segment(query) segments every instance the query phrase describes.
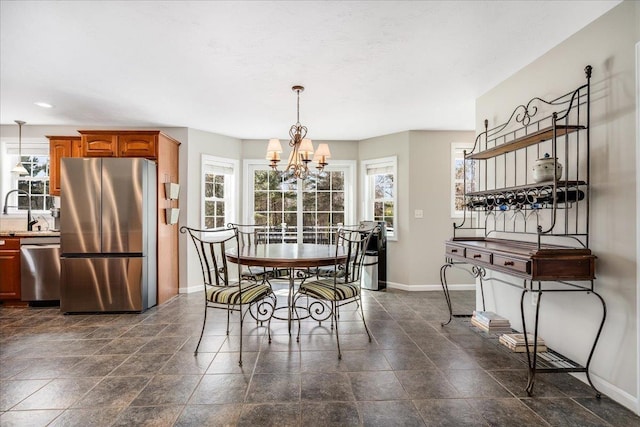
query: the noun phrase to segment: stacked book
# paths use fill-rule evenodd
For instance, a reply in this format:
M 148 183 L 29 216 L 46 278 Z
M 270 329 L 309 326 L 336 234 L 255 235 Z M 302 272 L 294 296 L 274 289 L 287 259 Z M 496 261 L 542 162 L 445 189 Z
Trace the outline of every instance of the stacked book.
M 509 320 L 494 313 L 489 311 L 474 311 L 471 321 L 472 325 L 486 332 L 493 333 L 504 333 L 508 334 L 512 332 Z
M 526 352 L 526 347 L 524 334 L 520 333 L 510 333 L 508 334 L 504 334 L 500 336 L 499 341 L 501 343 L 510 349 L 515 352 Z M 537 343 L 537 352 L 546 352 L 547 348 L 543 339 L 538 336 Z M 532 352 L 534 351 L 534 336 L 531 334 L 527 334 L 527 338 L 529 346 L 529 351 Z

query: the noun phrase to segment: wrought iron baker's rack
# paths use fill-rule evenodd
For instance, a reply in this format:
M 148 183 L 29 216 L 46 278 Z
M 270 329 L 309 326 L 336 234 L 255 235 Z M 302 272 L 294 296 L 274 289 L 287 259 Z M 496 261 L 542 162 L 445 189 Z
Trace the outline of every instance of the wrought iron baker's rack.
M 542 242 L 567 244 L 573 246 L 588 248 L 589 242 L 590 108 L 590 92 L 591 66 L 587 66 L 585 70 L 587 82 L 576 89 L 549 101 L 537 96 L 515 108 L 507 121 L 492 128 L 488 128 L 488 120 L 484 121 L 485 130 L 477 136 L 472 151 L 464 153 L 464 212 L 462 222 L 453 225 L 454 238 L 476 236 L 509 238 L 519 240 L 536 240 L 539 248 Z M 558 179 L 534 183 L 531 174 L 534 163 L 547 152 L 553 160 L 554 171 L 558 162 L 563 165 L 562 176 Z

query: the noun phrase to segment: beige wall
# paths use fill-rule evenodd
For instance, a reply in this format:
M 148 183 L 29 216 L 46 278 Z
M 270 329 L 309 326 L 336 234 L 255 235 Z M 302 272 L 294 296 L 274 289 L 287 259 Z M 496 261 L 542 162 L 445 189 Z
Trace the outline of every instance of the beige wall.
M 232 159 L 239 160 L 241 155 L 242 145 L 239 139 L 193 129 L 189 129 L 187 139 L 183 144 L 180 154 L 180 177 L 181 185 L 180 204 L 181 208 L 180 225 L 200 228 L 201 196 L 201 158 L 203 154 Z M 202 288 L 202 275 L 196 252 L 191 243 L 187 241 L 185 234 L 180 236 L 180 292 L 184 292 Z M 238 204 L 241 205 L 241 200 L 238 196 Z
M 454 221 L 450 214 L 450 154 L 452 142 L 473 142 L 475 137 L 474 132 L 436 131 L 409 131 L 362 140 L 359 145 L 359 161 L 392 156 L 398 156 L 398 240 L 388 242 L 388 285 L 402 289 L 413 290 L 440 289 L 439 270 L 444 260 L 444 241 L 452 236 L 452 225 Z M 463 284 L 474 283 L 472 278 L 453 270 L 448 276 L 450 284 Z M 424 218 L 420 219 L 413 217 L 416 209 L 424 210 Z M 359 206 L 362 207 L 363 200 L 360 193 Z
M 398 174 L 397 179 L 398 203 L 397 212 L 398 218 L 395 225 L 398 231 L 398 241 L 388 241 L 387 248 L 387 280 L 391 284 L 409 284 L 408 253 L 409 232 L 408 219 L 409 182 L 409 131 L 362 140 L 359 144 L 359 161 L 368 160 L 392 156 L 397 156 L 397 162 Z M 358 218 L 361 218 L 363 202 L 361 176 L 362 172 L 360 163 L 358 169 Z
M 407 205 L 407 220 L 410 231 L 405 249 L 409 263 L 409 285 L 427 285 L 430 289 L 439 287 L 439 270 L 444 261 L 444 242 L 452 236 L 454 222 L 460 223 L 461 219 L 451 217 L 450 201 L 451 197 L 451 143 L 460 142 L 474 144 L 475 132 L 435 131 L 412 131 L 408 134 L 410 138 L 409 183 L 409 199 Z M 474 281 L 470 276 L 454 269 L 449 269 L 447 276 L 448 284 L 468 284 Z M 417 208 L 424 211 L 424 218 L 415 218 L 414 212 Z
M 480 131 L 483 119 L 488 118 L 491 126 L 507 119 L 513 108 L 535 96 L 556 96 L 572 90 L 584 82 L 584 66 L 593 65 L 591 116 L 591 191 L 590 246 L 597 258 L 595 288 L 607 302 L 607 320 L 591 365 L 594 382 L 607 394 L 629 407 L 638 408 L 638 339 L 636 301 L 638 289 L 636 239 L 636 158 L 635 153 L 636 129 L 635 120 L 637 87 L 635 81 L 635 43 L 639 40 L 640 3 L 627 1 L 621 4 L 478 99 L 476 107 L 476 127 Z M 594 295 L 580 294 L 543 295 L 540 333 L 550 346 L 584 365 L 603 310 Z M 496 284 L 488 287 L 487 308 L 508 316 L 514 326 L 520 327 L 519 301 L 520 291 Z M 531 304 L 526 304 L 529 321 L 533 310 Z

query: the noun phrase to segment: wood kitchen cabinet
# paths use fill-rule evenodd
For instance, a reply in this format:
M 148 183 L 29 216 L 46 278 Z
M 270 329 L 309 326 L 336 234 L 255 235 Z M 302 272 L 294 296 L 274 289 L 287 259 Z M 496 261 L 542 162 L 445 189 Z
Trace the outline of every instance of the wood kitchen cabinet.
M 82 151 L 82 157 L 116 157 L 118 154 L 117 135 L 100 133 L 96 134 L 92 133 L 84 133 L 80 131 L 81 135 Z
M 142 157 L 156 161 L 158 155 L 157 150 L 159 140 L 165 136 L 158 131 L 124 131 L 80 130 L 82 142 L 82 157 Z
M 88 131 L 78 131 L 82 136 L 47 136 L 50 142 L 50 195 L 60 196 L 60 159 L 64 157 L 141 157 L 153 160 L 158 160 L 158 149 L 160 141 L 172 139 L 158 131 L 114 131 L 90 130 Z
M 165 213 L 165 208 L 178 208 L 178 200 L 170 200 L 166 197 L 164 184 L 168 182 L 179 183 L 179 142 L 160 133 L 157 149 L 158 153 L 157 159 L 158 171 L 157 177 L 158 187 L 158 213 L 157 222 L 158 234 L 157 238 L 158 246 L 157 278 L 158 282 L 158 305 L 165 302 L 178 294 L 179 288 L 178 254 L 179 246 L 178 224 L 167 224 Z
M 4 237 L 0 237 L 0 270 L 3 274 L 0 274 L 0 300 L 20 300 L 21 296 L 20 258 L 20 238 Z
M 47 136 L 50 142 L 50 168 L 49 172 L 50 188 L 50 194 L 56 196 L 60 196 L 60 169 L 61 159 L 64 157 L 82 157 L 82 151 L 81 138 L 78 136 Z
M 118 135 L 118 151 L 120 157 L 144 157 L 150 159 L 154 159 L 158 158 L 156 148 L 158 143 L 159 135 L 156 131 L 152 133 L 144 133 L 124 134 Z

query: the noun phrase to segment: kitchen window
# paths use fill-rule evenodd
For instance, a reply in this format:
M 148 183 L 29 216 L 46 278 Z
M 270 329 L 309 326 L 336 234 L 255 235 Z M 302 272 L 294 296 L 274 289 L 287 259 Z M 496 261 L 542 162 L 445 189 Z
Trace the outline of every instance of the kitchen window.
M 7 213 L 24 213 L 28 210 L 30 199 L 32 213 L 48 214 L 50 209 L 54 206 L 53 197 L 49 195 L 49 163 L 48 144 L 44 147 L 37 147 L 42 144 L 30 144 L 25 147 L 23 143 L 22 157 L 18 153 L 17 144 L 7 143 L 5 144 L 6 156 L 3 162 L 3 173 L 0 179 L 2 183 L 2 202 L 4 202 L 4 197 L 10 190 L 19 189 L 25 191 L 28 195 L 21 193 L 12 193 L 7 201 Z M 11 172 L 12 167 L 20 161 L 28 172 L 28 175 L 18 175 Z
M 18 211 L 27 211 L 29 206 L 29 199 L 31 200 L 31 211 L 45 211 L 53 208 L 53 200 L 49 193 L 49 155 L 43 156 L 22 156 L 21 161 L 29 175 L 17 177 L 17 188 L 28 193 L 28 196 L 22 193 L 17 193 L 18 197 L 17 207 Z
M 398 236 L 397 227 L 397 156 L 382 158 L 362 161 L 363 202 L 364 200 L 363 213 L 364 219 L 385 222 L 386 226 L 387 236 L 388 240 L 397 240 Z
M 238 162 L 235 160 L 216 157 L 208 155 L 202 155 L 202 205 L 201 218 L 202 228 L 210 229 L 226 227 L 227 223 L 236 222 L 237 209 L 235 196 L 238 192 Z

